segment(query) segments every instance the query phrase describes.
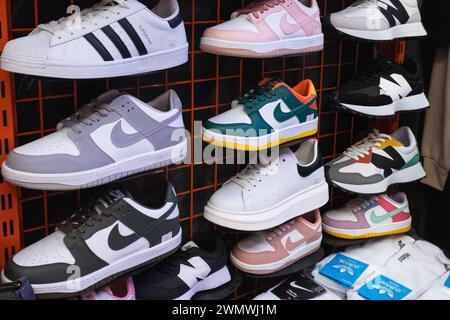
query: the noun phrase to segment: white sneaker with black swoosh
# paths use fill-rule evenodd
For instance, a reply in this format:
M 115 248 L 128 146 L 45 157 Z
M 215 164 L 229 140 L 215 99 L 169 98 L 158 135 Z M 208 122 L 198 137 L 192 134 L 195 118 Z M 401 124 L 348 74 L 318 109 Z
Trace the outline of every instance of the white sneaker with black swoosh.
M 136 191 L 136 185 L 112 187 L 96 200 L 87 203 L 67 220 L 57 226 L 56 231 L 45 238 L 17 253 L 6 265 L 1 276 L 3 282 L 13 281 L 25 276 L 29 279 L 35 293 L 44 298 L 59 298 L 77 295 L 92 291 L 130 271 L 155 263 L 176 251 L 181 243 L 182 237 L 176 193 L 170 183 L 160 185 L 146 193 Z
M 232 229 L 246 231 L 258 231 L 265 230 L 279 226 L 288 221 L 321 207 L 329 201 L 329 190 L 325 177 L 323 163 L 317 139 L 310 139 L 301 143 L 298 149 L 293 151 L 289 148 L 282 149 L 278 157 L 273 156 L 271 160 L 255 164 L 251 164 L 229 180 L 218 190 L 211 197 L 204 209 L 204 217 L 215 224 Z
M 9 41 L 3 51 L 0 62 L 1 69 L 12 72 L 47 77 L 77 79 L 106 78 L 146 73 L 170 68 L 186 63 L 188 59 L 188 44 L 183 20 L 176 0 L 161 0 L 151 9 L 136 0 L 104 0 L 90 8 L 61 19 L 37 26 L 29 35 Z
M 67 190 L 88 188 L 104 184 L 137 173 L 180 162 L 187 156 L 187 145 L 182 114 L 182 104 L 175 91 L 171 90 L 147 104 L 130 95 L 120 95 L 110 103 L 96 106 L 89 115 L 53 133 L 33 142 L 14 149 L 8 156 L 2 167 L 2 175 L 9 182 L 26 188 L 45 190 Z

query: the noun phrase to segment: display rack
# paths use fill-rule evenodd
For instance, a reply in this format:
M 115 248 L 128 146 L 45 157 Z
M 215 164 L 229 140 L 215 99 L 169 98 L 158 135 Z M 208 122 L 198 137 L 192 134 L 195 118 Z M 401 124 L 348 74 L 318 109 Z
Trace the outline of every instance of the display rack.
M 305 78 L 312 79 L 317 89 L 320 125 L 318 136 L 325 162 L 335 158 L 358 138 L 363 137 L 358 132 L 377 127 L 390 132 L 398 126 L 398 118 L 387 120 L 369 120 L 338 112 L 329 104 L 328 94 L 337 89 L 340 83 L 350 78 L 362 63 L 371 58 L 373 44 L 360 44 L 356 42 L 343 43 L 335 36 L 326 34 L 324 52 L 302 56 L 270 59 L 241 59 L 215 56 L 199 51 L 199 41 L 204 29 L 228 19 L 231 12 L 249 2 L 240 0 L 179 0 L 185 19 L 186 27 L 191 46 L 189 63 L 178 68 L 143 76 L 87 81 L 74 81 L 37 78 L 0 72 L 0 123 L 3 127 L 0 134 L 0 161 L 4 160 L 7 153 L 14 148 L 53 132 L 57 122 L 76 111 L 80 106 L 101 93 L 113 88 L 129 92 L 144 100 L 149 100 L 169 89 L 176 89 L 184 105 L 183 113 L 186 127 L 190 131 L 194 126 L 194 121 L 206 119 L 228 108 L 232 99 L 252 88 L 261 78 L 279 76 L 292 85 Z M 24 246 L 31 244 L 52 232 L 57 222 L 71 214 L 83 200 L 91 195 L 92 191 L 70 192 L 47 192 L 18 189 L 0 179 L 0 268 L 4 265 L 5 260 Z M 229 178 L 239 170 L 239 165 L 208 165 L 203 162 L 191 163 L 150 172 L 141 180 L 144 187 L 146 181 L 171 180 L 178 193 L 182 223 L 185 239 L 196 237 L 216 228 L 201 218 L 203 207 L 210 196 Z M 0 0 L 0 52 L 8 39 L 26 35 L 39 24 L 63 16 L 68 5 L 77 4 L 88 7 L 98 0 L 26 0 L 22 1 Z M 264 280 L 245 279 L 244 283 L 234 295 L 234 299 L 249 297 L 268 285 Z M 322 16 L 343 9 L 350 1 L 337 0 L 318 0 Z M 387 44 L 388 51 L 392 50 L 399 62 L 404 57 L 404 43 Z M 329 206 L 347 200 L 349 196 L 337 190 L 331 190 L 332 199 Z M 146 5 L 153 2 L 142 0 Z
M 0 266 L 4 265 L 5 261 L 21 248 L 20 237 L 21 231 L 19 219 L 20 213 L 17 188 L 7 183 L 0 177 Z M 6 155 L 13 149 L 15 145 L 13 107 L 13 94 L 11 78 L 10 74 L 0 70 L 0 161 L 2 162 L 6 159 Z M 0 52 L 9 38 L 8 12 L 7 1 L 2 0 L 0 3 Z

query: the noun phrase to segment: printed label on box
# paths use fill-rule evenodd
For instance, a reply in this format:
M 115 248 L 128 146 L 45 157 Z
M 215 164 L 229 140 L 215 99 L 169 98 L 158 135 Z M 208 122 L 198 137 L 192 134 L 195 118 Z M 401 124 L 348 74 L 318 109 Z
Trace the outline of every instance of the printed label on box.
M 282 300 L 310 300 L 318 297 L 324 294 L 326 290 L 311 279 L 302 273 L 297 276 L 291 278 L 284 282 L 280 285 L 272 290 L 272 293 Z
M 323 266 L 319 272 L 323 275 L 333 280 L 341 285 L 345 287 L 350 288 L 355 282 L 363 273 L 368 267 L 368 264 L 352 258 L 346 256 L 342 254 L 336 254 L 336 256 L 331 260 L 324 266 Z
M 358 294 L 364 298 L 368 300 L 401 300 L 407 296 L 412 290 L 389 278 L 381 275 L 374 278 L 368 282 L 358 290 Z

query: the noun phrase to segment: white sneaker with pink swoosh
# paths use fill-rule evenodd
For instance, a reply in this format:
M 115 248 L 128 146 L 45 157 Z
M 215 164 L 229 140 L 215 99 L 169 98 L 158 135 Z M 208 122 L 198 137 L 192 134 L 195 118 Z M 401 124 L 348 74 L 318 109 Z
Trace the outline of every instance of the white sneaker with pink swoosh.
M 213 27 L 207 29 L 202 37 L 200 46 L 203 51 L 215 54 L 250 58 L 273 57 L 292 55 L 319 51 L 323 49 L 324 40 L 320 16 L 320 11 L 316 0 L 258 0 L 233 13 L 230 20 Z
M 231 263 L 241 270 L 248 273 L 261 275 L 274 273 L 283 269 L 311 254 L 318 250 L 321 246 L 322 234 L 321 218 L 319 210 L 317 209 L 294 219 L 276 228 L 253 233 L 250 236 L 239 241 L 230 254 Z

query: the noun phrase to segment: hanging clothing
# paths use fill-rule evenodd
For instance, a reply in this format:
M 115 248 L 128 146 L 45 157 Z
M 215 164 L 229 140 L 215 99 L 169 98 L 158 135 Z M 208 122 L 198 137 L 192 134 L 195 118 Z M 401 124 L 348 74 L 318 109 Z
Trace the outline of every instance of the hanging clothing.
M 424 166 L 427 176 L 422 182 L 443 192 L 448 178 L 450 167 L 450 50 L 448 46 L 445 48 L 437 48 L 432 74 L 428 98 L 429 98 L 431 108 L 426 115 L 422 147 L 422 154 L 424 158 Z

